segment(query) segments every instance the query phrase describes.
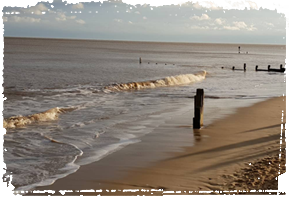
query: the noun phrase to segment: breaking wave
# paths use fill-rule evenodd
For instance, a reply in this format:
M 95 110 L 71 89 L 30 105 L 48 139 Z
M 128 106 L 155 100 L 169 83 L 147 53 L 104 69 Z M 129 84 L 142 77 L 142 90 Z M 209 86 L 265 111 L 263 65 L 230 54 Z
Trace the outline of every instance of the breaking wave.
M 190 84 L 191 83 L 200 81 L 204 79 L 206 75 L 207 71 L 203 71 L 195 74 L 185 74 L 173 76 L 166 77 L 162 79 L 146 81 L 142 82 L 135 82 L 118 84 L 114 84 L 110 86 L 105 87 L 103 91 L 106 92 L 119 91 L 136 90 L 148 88 L 152 88 L 170 86 Z M 3 120 L 3 127 L 6 129 L 22 127 L 33 123 L 57 120 L 60 114 L 83 108 L 82 105 L 78 107 L 70 107 L 62 108 L 56 107 L 43 112 L 26 116 L 13 116 Z
M 195 74 L 184 74 L 175 76 L 171 76 L 163 78 L 164 79 L 155 80 L 140 82 L 134 82 L 118 84 L 114 84 L 110 86 L 105 87 L 104 91 L 117 91 L 136 90 L 148 88 L 152 88 L 169 86 L 182 85 L 188 84 L 199 81 L 204 80 L 207 72 L 203 71 Z
M 36 122 L 40 122 L 57 120 L 60 114 L 72 111 L 78 108 L 76 107 L 72 107 L 62 108 L 56 107 L 43 112 L 26 116 L 14 116 L 7 119 L 4 119 L 3 123 L 3 127 L 7 129 L 12 128 L 23 127 L 26 125 L 31 124 Z

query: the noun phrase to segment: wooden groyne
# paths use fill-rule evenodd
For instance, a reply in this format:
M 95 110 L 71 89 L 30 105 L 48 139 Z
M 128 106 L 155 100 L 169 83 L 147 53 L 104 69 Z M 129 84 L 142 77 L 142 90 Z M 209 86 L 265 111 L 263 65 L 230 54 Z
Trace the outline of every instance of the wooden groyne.
M 275 72 L 284 73 L 286 69 L 282 67 L 284 66 L 281 64 L 279 69 L 271 68 L 271 65 L 268 65 L 267 69 L 259 69 L 259 67 L 257 64 L 255 67 L 255 71 L 260 71 L 271 72 Z M 244 65 L 243 69 L 239 69 L 234 66 L 232 68 L 233 71 L 242 71 L 246 72 L 246 63 L 244 63 Z M 220 67 L 223 69 L 224 69 L 224 67 Z
M 195 129 L 200 129 L 203 125 L 203 118 L 204 102 L 204 90 L 202 89 L 197 89 L 197 92 L 195 97 L 194 98 L 194 110 L 193 127 Z
M 242 71 L 246 72 L 246 63 L 244 63 L 243 69 L 236 69 L 234 65 L 232 68 L 232 70 L 235 71 Z M 222 69 L 223 69 L 223 68 L 222 67 Z
M 257 64 L 256 66 L 255 69 L 255 71 L 260 71 L 273 72 L 277 72 L 284 73 L 285 71 L 285 67 L 284 69 L 282 64 L 281 64 L 279 69 L 277 69 L 271 68 L 271 65 L 268 65 L 267 70 L 265 69 L 259 69 Z
M 155 62 L 147 62 L 147 64 L 154 64 L 159 65 L 157 64 L 170 65 L 177 65 L 175 63 L 165 62 L 160 62 L 162 63 L 158 62 L 153 63 Z M 142 61 L 142 58 L 141 58 L 140 56 L 138 60 L 139 64 L 143 64 L 141 63 L 146 61 Z

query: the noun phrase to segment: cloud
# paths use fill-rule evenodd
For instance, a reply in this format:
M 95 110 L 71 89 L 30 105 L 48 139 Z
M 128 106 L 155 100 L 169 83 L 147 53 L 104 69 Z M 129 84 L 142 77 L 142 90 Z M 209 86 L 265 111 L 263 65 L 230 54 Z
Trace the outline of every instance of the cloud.
M 175 5 L 182 6 L 192 7 L 199 10 L 201 9 L 212 10 L 216 10 L 232 8 L 240 9 L 244 9 L 245 7 L 251 9 L 255 9 L 255 10 L 259 8 L 256 2 L 255 1 L 247 0 L 242 0 L 234 1 L 228 0 L 221 2 L 222 1 L 218 1 L 219 4 L 216 3 L 212 1 L 196 1 L 189 0 L 185 1 L 180 1 Z
M 265 23 L 266 26 L 275 27 L 274 24 L 266 22 Z
M 241 30 L 237 27 L 233 26 L 224 26 L 223 28 L 227 30 Z
M 228 4 L 224 6 L 226 10 L 227 9 L 231 9 L 229 8 L 234 9 L 244 9 L 245 5 L 244 2 L 232 1 L 231 1 L 227 3 Z
M 247 24 L 245 22 L 241 21 L 242 22 L 233 22 L 234 26 L 240 29 L 242 29 L 247 28 Z
M 38 5 L 27 8 L 25 8 L 21 9 L 25 12 L 29 12 L 34 14 L 37 15 L 42 15 L 42 12 L 44 12 L 48 10 L 48 8 L 42 3 L 38 4 Z
M 140 12 L 138 11 L 136 11 L 135 14 L 140 14 Z
M 81 3 L 76 4 L 72 5 L 72 9 L 84 9 L 84 5 Z
M 12 10 L 11 13 L 15 14 L 19 14 L 20 13 L 16 10 Z
M 258 29 L 252 25 L 251 26 L 246 28 L 248 31 L 254 31 Z
M 145 16 L 142 18 L 145 20 L 148 18 Z
M 194 2 L 191 0 L 187 0 L 189 1 L 180 1 L 176 4 L 179 6 L 183 6 L 192 7 L 199 10 L 201 9 L 212 10 L 220 10 L 222 7 L 215 3 L 211 1 L 203 1 L 199 2 L 199 1 Z
M 56 20 L 59 21 L 66 21 L 66 15 L 63 13 L 58 13 L 58 17 L 56 17 Z
M 56 14 L 58 15 L 55 19 L 58 21 L 66 21 L 70 19 L 74 19 L 77 17 L 75 16 L 66 16 L 64 13 L 60 12 Z
M 39 19 L 31 17 L 26 17 L 12 16 L 13 17 L 8 17 L 10 18 L 6 20 L 10 22 L 23 23 L 38 23 L 42 20 L 38 18 Z
M 180 1 L 175 5 L 180 6 L 187 6 L 188 2 L 184 1 Z
M 77 17 L 75 16 L 68 16 L 65 18 L 70 19 L 75 19 Z
M 124 21 L 121 19 L 114 19 L 115 22 L 122 23 Z
M 242 0 L 244 1 L 238 1 L 229 3 L 229 6 L 230 4 L 231 8 L 242 9 L 247 8 L 255 10 L 258 10 L 259 8 L 256 2 L 255 1 L 245 0 L 247 1 Z
M 121 0 L 104 0 L 103 3 L 123 3 L 123 1 Z
M 198 10 L 205 9 L 216 10 L 220 10 L 223 8 L 218 6 L 213 2 L 209 1 L 202 1 L 201 4 L 198 2 L 192 4 L 193 8 Z M 185 5 L 189 3 L 189 2 L 185 3 L 183 4 Z
M 83 20 L 79 19 L 75 21 L 77 22 L 76 23 L 80 24 L 84 24 L 87 23 Z
M 251 1 L 247 1 L 248 5 L 249 3 L 250 9 L 253 9 L 258 10 L 258 7 L 256 3 Z
M 3 22 L 7 22 L 8 20 L 8 18 L 3 16 L 3 18 L 2 16 Z
M 254 31 L 258 29 L 256 28 L 252 25 L 248 26 L 245 22 L 241 21 L 235 21 L 232 26 L 224 26 L 223 29 L 230 30 L 243 30 Z
M 133 22 L 129 21 L 128 22 L 129 24 L 133 24 Z
M 190 28 L 196 30 L 206 30 L 211 29 L 207 26 L 199 26 L 193 25 L 195 26 L 191 26 Z
M 225 23 L 225 19 L 220 18 L 216 18 L 218 19 L 215 19 L 215 23 L 219 25 L 223 25 Z
M 195 16 L 189 18 L 192 20 L 196 20 L 201 21 L 206 20 L 210 20 L 210 17 L 206 14 L 202 14 L 202 16 L 198 17 L 200 16 Z

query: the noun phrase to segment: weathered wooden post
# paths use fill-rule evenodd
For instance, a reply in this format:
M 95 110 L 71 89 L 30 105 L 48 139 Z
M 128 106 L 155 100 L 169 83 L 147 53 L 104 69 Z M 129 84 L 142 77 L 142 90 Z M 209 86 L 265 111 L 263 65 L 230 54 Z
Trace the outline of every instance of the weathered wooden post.
M 200 129 L 203 124 L 203 116 L 204 100 L 204 90 L 202 89 L 197 89 L 197 92 L 195 97 L 194 98 L 194 110 L 193 127 L 195 129 Z
M 281 63 L 280 65 L 280 70 L 284 69 L 283 68 L 283 65 Z
M 240 54 L 240 49 L 241 47 L 239 45 L 238 50 L 239 48 L 239 52 Z
M 141 56 L 139 59 L 139 63 L 141 64 L 142 63 Z
M 235 67 L 233 65 L 232 70 L 235 70 Z
M 246 70 L 246 63 L 244 63 L 244 73 Z
M 258 71 L 258 65 L 256 65 L 255 70 L 256 71 Z
M 270 65 L 268 65 L 268 71 L 270 71 Z

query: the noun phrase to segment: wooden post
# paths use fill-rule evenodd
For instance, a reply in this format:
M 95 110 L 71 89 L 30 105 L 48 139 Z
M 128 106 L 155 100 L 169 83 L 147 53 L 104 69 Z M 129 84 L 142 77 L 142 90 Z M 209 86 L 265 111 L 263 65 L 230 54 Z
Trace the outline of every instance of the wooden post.
M 203 116 L 204 100 L 204 90 L 202 89 L 197 89 L 197 94 L 194 98 L 194 110 L 193 127 L 195 129 L 200 129 L 203 124 Z
M 256 71 L 258 71 L 258 65 L 256 65 L 255 70 Z
M 233 65 L 232 70 L 235 70 L 235 67 Z
M 239 48 L 239 52 L 240 54 L 240 49 L 241 47 L 239 45 L 238 50 Z
M 141 56 L 139 59 L 139 63 L 141 64 L 142 63 Z
M 270 65 L 268 65 L 268 71 L 270 71 Z
M 246 70 L 246 63 L 244 63 L 244 73 Z
M 281 71 L 283 69 L 283 65 L 281 63 L 280 68 Z

